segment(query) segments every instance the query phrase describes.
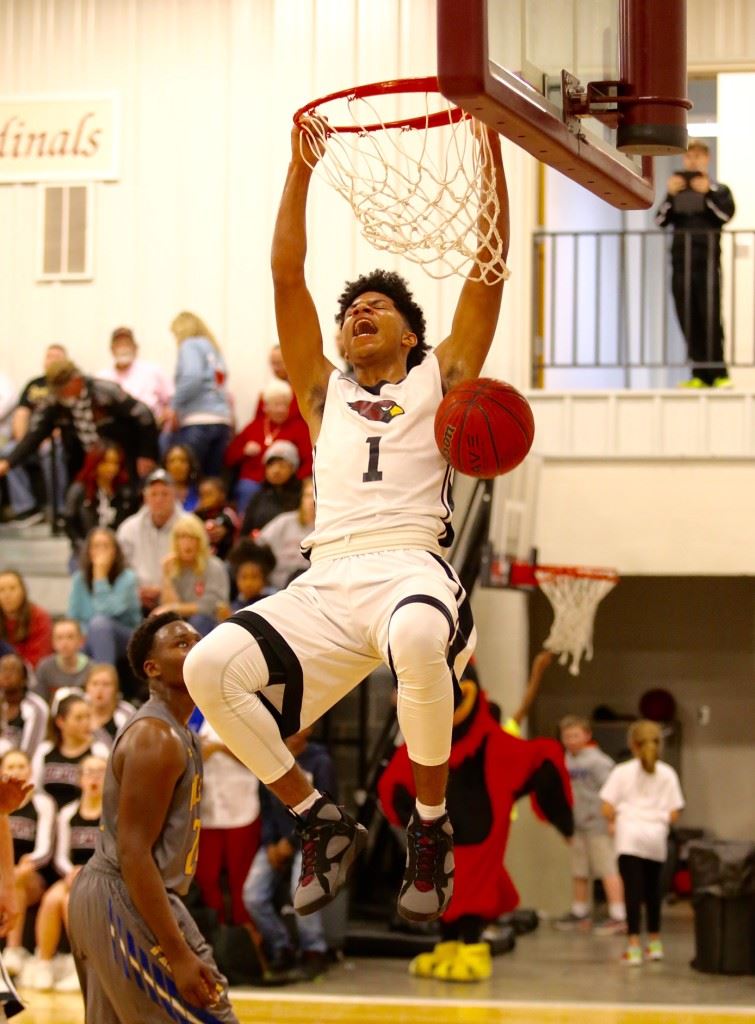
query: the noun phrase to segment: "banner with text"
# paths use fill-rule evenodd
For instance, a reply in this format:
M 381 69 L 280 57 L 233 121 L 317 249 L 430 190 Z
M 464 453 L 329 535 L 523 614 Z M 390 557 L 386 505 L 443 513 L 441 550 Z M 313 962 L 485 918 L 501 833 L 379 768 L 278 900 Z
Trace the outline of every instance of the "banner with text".
M 118 179 L 118 148 L 119 124 L 117 99 L 113 96 L 9 97 L 0 97 L 0 182 L 86 181 Z

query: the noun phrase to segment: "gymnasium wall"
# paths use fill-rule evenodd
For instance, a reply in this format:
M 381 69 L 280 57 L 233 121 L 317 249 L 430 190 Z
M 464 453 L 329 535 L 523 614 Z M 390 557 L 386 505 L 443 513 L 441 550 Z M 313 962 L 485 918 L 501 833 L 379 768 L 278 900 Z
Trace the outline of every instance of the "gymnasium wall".
M 37 283 L 35 273 L 41 228 L 36 184 L 0 184 L 0 222 L 4 227 L 0 258 L 0 343 L 5 371 L 20 382 L 39 372 L 42 347 L 54 340 L 67 344 L 83 366 L 95 372 L 106 362 L 110 330 L 118 324 L 132 325 L 147 356 L 172 369 L 176 352 L 168 324 L 181 308 L 194 310 L 210 324 L 227 354 L 240 417 L 246 416 L 267 372 L 266 353 L 275 336 L 269 256 L 273 223 L 288 160 L 291 113 L 309 99 L 354 84 L 436 71 L 434 0 L 29 0 L 0 0 L 0 96 L 113 93 L 121 99 L 120 178 L 94 184 L 94 278 L 89 282 Z M 398 269 L 401 261 L 377 253 L 359 238 L 349 206 L 318 181 L 311 194 L 308 272 L 329 353 L 334 355 L 332 312 L 345 279 L 380 265 Z M 489 371 L 525 385 L 529 310 L 529 237 L 534 215 L 534 160 L 507 144 L 507 166 L 513 202 L 512 278 Z M 458 279 L 438 283 L 404 264 L 428 317 L 428 339 L 435 343 L 447 334 L 459 288 Z

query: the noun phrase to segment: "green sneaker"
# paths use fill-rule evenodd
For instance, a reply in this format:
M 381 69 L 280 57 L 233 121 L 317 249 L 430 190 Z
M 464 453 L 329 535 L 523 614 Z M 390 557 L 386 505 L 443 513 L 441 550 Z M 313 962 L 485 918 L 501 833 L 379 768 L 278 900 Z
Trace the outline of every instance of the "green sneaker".
M 730 377 L 726 376 L 722 376 L 714 379 L 712 386 L 715 388 L 724 389 L 729 389 L 733 388 L 733 382 Z
M 707 386 L 702 380 L 696 377 L 690 379 L 679 383 L 677 387 L 684 389 L 701 389 Z
M 645 951 L 645 958 L 649 961 L 660 961 L 664 959 L 664 953 L 662 941 L 659 939 L 655 939 L 649 941 Z
M 626 948 L 622 956 L 621 962 L 626 966 L 632 967 L 641 966 L 643 962 L 642 950 L 640 946 L 631 945 Z

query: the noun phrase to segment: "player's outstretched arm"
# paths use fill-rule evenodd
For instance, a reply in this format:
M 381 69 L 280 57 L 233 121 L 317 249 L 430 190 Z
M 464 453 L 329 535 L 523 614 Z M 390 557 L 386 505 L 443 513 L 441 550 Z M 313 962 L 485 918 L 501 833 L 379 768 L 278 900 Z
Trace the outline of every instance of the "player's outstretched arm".
M 554 658 L 554 653 L 542 649 L 534 658 L 525 692 L 520 705 L 512 717 L 519 726 L 526 719 L 537 696 L 544 673 Z
M 135 907 L 155 936 L 169 964 L 181 996 L 194 1006 L 209 1007 L 217 1001 L 216 981 L 210 969 L 189 947 L 172 912 L 163 881 L 152 855 L 152 850 L 163 829 L 172 800 L 176 783 L 186 768 L 187 755 L 183 745 L 167 724 L 157 720 L 144 720 L 131 727 L 115 754 L 114 769 L 121 783 L 118 813 L 118 852 L 123 878 Z M 185 812 L 198 814 L 198 810 L 187 807 Z
M 304 270 L 307 246 L 306 227 L 306 206 L 312 170 L 318 156 L 307 144 L 305 135 L 295 125 L 291 137 L 292 153 L 274 231 L 271 260 L 277 328 L 283 358 L 301 410 L 314 436 L 319 425 L 319 414 L 332 365 L 324 356 L 321 328 L 313 300 L 306 284 Z
M 450 334 L 435 350 L 446 387 L 451 387 L 465 380 L 478 377 L 494 337 L 499 315 L 503 288 L 503 280 L 490 284 L 474 279 L 478 271 L 473 271 L 464 283 L 456 309 Z M 492 219 L 503 242 L 501 257 L 505 262 L 509 244 L 509 209 L 508 194 L 501 153 L 500 138 L 492 129 L 476 124 L 475 131 L 486 132 L 492 156 L 492 171 L 495 175 L 495 187 L 498 203 L 497 213 L 492 202 L 489 208 L 480 210 L 478 221 L 479 244 L 478 259 L 485 264 L 492 256 L 487 240 Z

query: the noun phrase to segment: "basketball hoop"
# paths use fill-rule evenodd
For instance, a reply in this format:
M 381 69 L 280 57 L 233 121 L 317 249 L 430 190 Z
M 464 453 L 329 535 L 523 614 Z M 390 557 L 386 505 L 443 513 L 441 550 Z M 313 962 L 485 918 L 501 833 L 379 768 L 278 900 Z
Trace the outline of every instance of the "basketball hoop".
M 510 277 L 503 256 L 503 241 L 496 226 L 500 207 L 495 185 L 495 170 L 486 131 L 477 131 L 472 117 L 440 95 L 436 77 L 374 83 L 332 93 L 307 104 L 294 114 L 294 121 L 318 159 L 316 165 L 332 187 L 350 204 L 361 226 L 362 234 L 373 247 L 417 262 L 431 277 L 442 278 L 456 273 L 492 284 Z M 420 94 L 420 113 L 402 116 L 406 95 Z
M 534 574 L 538 584 L 551 603 L 554 613 L 554 620 L 549 634 L 543 645 L 546 649 L 558 654 L 560 664 L 566 664 L 571 656 L 570 673 L 575 676 L 579 674 L 579 666 L 582 656 L 591 661 L 593 654 L 593 624 L 598 605 L 620 579 L 616 570 L 584 567 L 544 566 L 535 566 Z

